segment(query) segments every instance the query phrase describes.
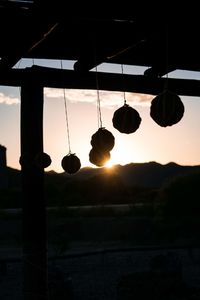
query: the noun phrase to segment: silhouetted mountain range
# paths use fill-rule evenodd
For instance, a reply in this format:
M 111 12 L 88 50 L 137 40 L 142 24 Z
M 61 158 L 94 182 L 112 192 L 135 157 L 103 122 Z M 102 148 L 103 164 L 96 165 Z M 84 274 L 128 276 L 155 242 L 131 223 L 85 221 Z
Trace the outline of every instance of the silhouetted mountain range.
M 51 171 L 45 172 L 45 178 L 48 183 L 61 184 L 67 181 L 72 181 L 76 180 L 80 181 L 84 180 L 88 180 L 94 177 L 102 176 L 109 173 L 119 176 L 125 186 L 136 186 L 152 188 L 159 188 L 163 183 L 172 178 L 178 175 L 182 175 L 195 170 L 200 170 L 200 165 L 192 166 L 184 166 L 171 162 L 167 164 L 163 165 L 159 163 L 155 162 L 149 162 L 145 163 L 132 163 L 124 165 L 116 165 L 110 169 L 102 167 L 103 168 L 97 168 L 85 167 L 80 169 L 80 171 L 75 174 L 71 175 L 64 172 L 62 173 L 56 173 L 55 171 Z M 9 187 L 15 187 L 20 185 L 20 177 L 21 171 L 8 167 L 7 171 Z
M 73 180 L 84 180 L 89 179 L 95 176 L 101 176 L 104 174 L 112 173 L 120 176 L 123 183 L 128 186 L 137 186 L 154 188 L 158 188 L 165 182 L 169 179 L 178 175 L 182 175 L 189 172 L 196 170 L 200 170 L 200 165 L 192 166 L 184 166 L 171 162 L 167 164 L 163 165 L 159 163 L 155 162 L 149 162 L 145 163 L 132 163 L 124 165 L 125 166 L 120 165 L 116 165 L 110 169 L 102 167 L 103 168 L 94 168 L 86 167 L 81 169 L 78 173 L 71 175 L 64 173 L 59 174 L 59 177 L 67 178 Z M 58 173 L 52 172 L 48 172 L 49 176 L 51 173 L 54 177 Z

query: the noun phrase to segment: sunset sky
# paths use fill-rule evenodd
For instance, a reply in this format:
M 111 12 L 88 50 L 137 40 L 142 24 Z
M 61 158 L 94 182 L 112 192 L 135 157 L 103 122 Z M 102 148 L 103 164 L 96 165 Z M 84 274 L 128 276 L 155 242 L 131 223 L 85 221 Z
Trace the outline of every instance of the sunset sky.
M 150 95 L 129 93 L 125 93 L 127 103 L 138 111 L 142 120 L 140 126 L 136 132 L 131 134 L 122 134 L 115 129 L 112 124 L 113 112 L 124 104 L 124 93 L 118 92 L 99 91 L 103 127 L 111 131 L 115 138 L 115 145 L 111 153 L 111 158 L 110 163 L 119 164 L 123 165 L 132 162 L 143 162 L 156 161 L 163 164 L 173 161 L 182 165 L 200 165 L 200 101 L 199 97 L 191 97 L 181 96 L 185 109 L 184 115 L 180 122 L 170 127 L 163 128 L 156 124 L 150 116 L 150 104 L 155 95 Z M 71 151 L 79 157 L 81 162 L 81 167 L 90 166 L 94 166 L 89 161 L 89 154 L 91 147 L 90 141 L 92 136 L 98 129 L 97 106 L 97 91 L 93 90 L 65 90 L 67 105 L 68 119 Z M 61 165 L 61 161 L 63 156 L 67 155 L 69 150 L 67 133 L 66 118 L 64 104 L 64 89 L 44 88 L 44 151 L 50 155 L 52 160 L 51 164 L 46 170 L 54 170 L 58 172 L 63 172 Z M 7 165 L 20 170 L 19 160 L 20 154 L 20 88 L 0 86 L 0 144 L 7 148 Z M 33 64 L 56 67 L 61 67 L 60 61 L 49 62 L 36 60 L 22 60 L 16 67 L 24 68 Z M 187 78 L 191 78 L 200 80 L 200 73 L 177 71 L 170 74 L 169 77 Z M 121 67 L 107 64 L 98 67 L 98 71 L 115 72 L 121 72 Z M 143 74 L 145 68 L 123 66 L 124 73 Z M 74 62 L 63 62 L 63 68 L 72 69 Z

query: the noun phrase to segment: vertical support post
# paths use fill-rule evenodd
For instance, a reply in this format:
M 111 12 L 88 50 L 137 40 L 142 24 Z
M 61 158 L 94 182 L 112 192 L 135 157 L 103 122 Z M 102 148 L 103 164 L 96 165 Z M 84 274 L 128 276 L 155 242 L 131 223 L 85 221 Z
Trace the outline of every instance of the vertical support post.
M 47 276 L 48 272 L 47 267 L 47 233 L 46 210 L 46 206 L 44 194 L 44 169 L 38 167 L 35 163 L 35 158 L 37 154 L 43 152 L 43 87 L 31 81 L 27 81 L 21 88 L 21 155 L 22 191 L 23 205 L 22 209 L 23 213 L 23 229 L 23 272 L 24 276 L 23 289 L 24 300 L 45 300 L 48 298 L 47 293 Z

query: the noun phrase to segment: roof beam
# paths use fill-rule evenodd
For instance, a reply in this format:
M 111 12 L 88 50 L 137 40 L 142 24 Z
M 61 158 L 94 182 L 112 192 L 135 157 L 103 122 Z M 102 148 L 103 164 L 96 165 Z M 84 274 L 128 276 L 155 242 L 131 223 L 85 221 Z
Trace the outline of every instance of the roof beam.
M 154 77 L 161 77 L 175 70 L 175 69 L 177 69 L 172 66 L 164 67 L 166 66 L 163 65 L 159 66 L 151 66 L 153 67 L 146 69 L 148 70 L 145 70 L 144 74 L 145 76 Z
M 92 69 L 98 65 L 104 62 L 108 62 L 112 63 L 113 60 L 126 56 L 128 52 L 133 51 L 139 47 L 143 46 L 147 43 L 149 38 L 152 39 L 152 33 L 157 32 L 157 22 L 150 20 L 148 28 L 140 19 L 139 21 L 135 16 L 135 20 L 103 20 L 101 21 L 99 20 L 94 23 L 92 28 L 88 27 L 88 31 L 94 38 L 89 40 L 85 44 L 85 48 L 78 60 L 74 65 L 74 70 L 79 71 L 88 71 Z
M 33 40 L 24 36 L 24 40 L 23 44 L 19 45 L 17 46 L 19 47 L 13 48 L 16 50 L 9 54 L 1 58 L 0 63 L 0 70 L 4 70 L 12 68 L 20 59 L 26 55 L 38 45 L 55 29 L 58 24 L 57 23 L 50 26 L 47 31 L 43 31 L 42 28 L 38 35 L 38 39 Z
M 5 56 L 1 57 L 0 62 L 0 70 L 4 70 L 12 68 L 20 59 L 28 55 L 29 52 L 38 45 L 44 40 L 54 31 L 58 24 L 55 20 L 51 18 L 49 19 L 44 16 L 40 14 L 40 12 L 37 7 L 32 7 L 34 8 L 28 10 L 27 15 L 24 15 L 24 23 L 20 22 L 14 26 L 9 38 L 10 41 L 8 47 L 9 51 Z M 16 37 L 17 35 L 17 43 L 15 43 Z
M 66 70 L 34 66 L 33 67 L 24 69 L 13 69 L 6 72 L 0 72 L 0 85 L 13 86 L 21 86 L 30 80 L 34 80 L 38 84 L 44 87 L 74 89 L 90 89 L 97 90 L 96 81 L 96 72 L 81 73 L 70 70 Z M 136 75 L 118 74 L 98 72 L 98 87 L 100 90 L 117 91 L 124 91 L 128 92 L 149 94 L 156 95 L 162 92 L 166 84 L 166 78 L 153 78 L 142 75 Z M 167 78 L 169 89 L 178 94 L 178 95 L 191 96 L 200 96 L 200 80 L 178 79 Z

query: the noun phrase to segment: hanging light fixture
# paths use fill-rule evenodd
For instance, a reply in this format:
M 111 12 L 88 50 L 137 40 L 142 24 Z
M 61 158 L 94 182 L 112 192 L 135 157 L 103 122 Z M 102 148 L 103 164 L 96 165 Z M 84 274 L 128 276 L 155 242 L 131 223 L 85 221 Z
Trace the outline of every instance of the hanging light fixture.
M 164 91 L 162 92 L 154 98 L 151 102 L 150 111 L 150 115 L 153 120 L 159 125 L 163 127 L 171 126 L 179 122 L 182 118 L 185 110 L 184 105 L 180 97 L 175 93 L 169 89 L 168 85 L 168 81 L 169 59 L 169 47 L 168 28 L 166 28 L 166 76 L 164 88 Z
M 92 148 L 89 153 L 89 159 L 91 163 L 99 167 L 101 167 L 105 165 L 107 161 L 109 161 L 111 156 L 110 153 L 110 151 L 107 151 L 103 150 L 103 151 L 98 148 Z
M 35 158 L 35 164 L 40 168 L 46 168 L 50 166 L 51 164 L 51 158 L 47 153 L 43 152 L 39 153 L 38 153 Z
M 70 153 L 69 151 L 68 155 L 64 156 L 61 162 L 62 167 L 65 171 L 66 172 L 70 174 L 74 174 L 74 173 L 78 172 L 81 166 L 80 160 L 76 155 L 75 153 Z
M 182 118 L 184 114 L 184 106 L 179 96 L 176 94 L 172 92 L 167 89 L 165 89 L 162 93 L 156 96 L 151 102 L 150 111 L 150 115 L 153 120 L 159 125 L 163 127 L 171 126 L 179 122 Z
M 100 102 L 99 90 L 97 72 L 97 66 L 96 68 L 96 75 L 97 95 L 97 112 L 98 126 L 98 130 L 92 135 L 91 140 L 92 149 L 90 150 L 89 157 L 89 161 L 99 167 L 105 165 L 106 163 L 110 158 L 110 152 L 113 148 L 115 143 L 115 139 L 112 133 L 104 127 L 102 125 L 102 120 Z
M 67 133 L 68 141 L 68 154 L 62 158 L 61 163 L 61 165 L 65 172 L 71 174 L 78 172 L 81 167 L 81 163 L 79 158 L 75 155 L 77 154 L 71 152 L 70 140 L 69 127 L 68 116 L 67 107 L 67 103 L 65 89 L 63 89 L 64 97 L 65 114 L 66 118 Z M 62 60 L 61 62 L 61 69 L 62 67 Z
M 118 109 L 114 112 L 112 120 L 113 126 L 116 129 L 120 132 L 122 133 L 129 134 L 135 132 L 139 127 L 141 122 L 141 118 L 139 114 L 133 107 L 129 106 L 126 102 L 125 91 L 124 92 L 124 105 Z M 123 65 L 121 66 L 122 70 L 122 76 L 123 74 Z

